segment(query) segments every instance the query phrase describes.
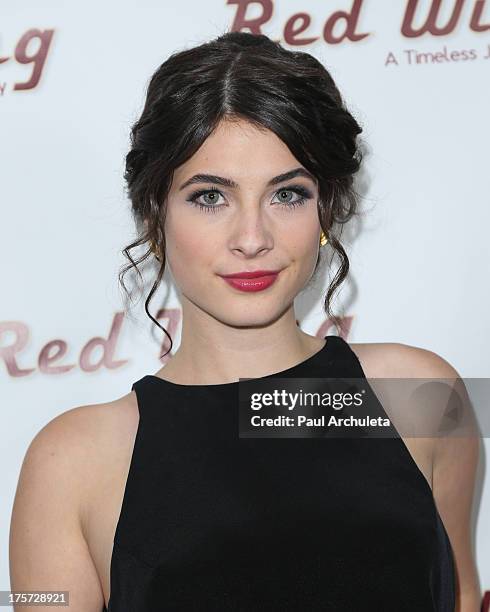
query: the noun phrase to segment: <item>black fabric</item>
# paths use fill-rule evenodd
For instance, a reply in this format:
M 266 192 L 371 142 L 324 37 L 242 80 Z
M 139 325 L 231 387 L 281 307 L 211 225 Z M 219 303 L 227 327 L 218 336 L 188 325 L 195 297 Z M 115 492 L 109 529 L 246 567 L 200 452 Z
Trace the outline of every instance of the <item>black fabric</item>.
M 178 385 L 148 374 L 135 383 L 140 419 L 119 519 L 116 528 L 110 574 L 111 590 L 108 612 L 172 611 L 253 612 L 317 611 L 330 612 L 369 610 L 380 612 L 453 612 L 455 608 L 455 582 L 453 552 L 428 483 L 401 438 L 238 438 L 238 383 L 202 386 Z M 336 336 L 327 336 L 325 347 L 304 362 L 269 377 L 365 377 L 359 361 L 347 342 Z

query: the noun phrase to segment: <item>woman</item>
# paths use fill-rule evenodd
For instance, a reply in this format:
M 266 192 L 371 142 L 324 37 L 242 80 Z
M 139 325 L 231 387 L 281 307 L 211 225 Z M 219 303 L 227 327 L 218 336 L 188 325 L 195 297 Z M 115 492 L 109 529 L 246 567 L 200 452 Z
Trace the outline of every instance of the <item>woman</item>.
M 347 109 L 327 70 L 309 54 L 288 51 L 264 36 L 228 32 L 212 42 L 172 55 L 152 76 L 141 118 L 134 125 L 125 176 L 140 237 L 124 251 L 130 260 L 122 275 L 153 254 L 159 263 L 158 275 L 144 306 L 149 316 L 148 304 L 168 264 L 180 293 L 183 314 L 181 344 L 165 368 L 136 382 L 129 393 L 106 404 L 77 407 L 56 417 L 37 434 L 26 454 L 15 500 L 11 531 L 11 589 L 68 589 L 72 610 L 270 610 L 478 610 L 478 580 L 470 542 L 470 515 L 478 448 L 477 438 L 458 438 L 302 440 L 244 439 L 237 436 L 236 392 L 239 378 L 346 376 L 376 378 L 457 377 L 453 367 L 431 351 L 396 343 L 349 344 L 339 336 L 314 337 L 298 329 L 293 301 L 311 280 L 328 243 L 341 264 L 326 294 L 325 311 L 329 316 L 332 295 L 348 274 L 348 261 L 337 230 L 357 212 L 358 198 L 352 183 L 362 158 L 357 137 L 362 129 Z M 144 255 L 133 259 L 132 249 L 145 245 Z

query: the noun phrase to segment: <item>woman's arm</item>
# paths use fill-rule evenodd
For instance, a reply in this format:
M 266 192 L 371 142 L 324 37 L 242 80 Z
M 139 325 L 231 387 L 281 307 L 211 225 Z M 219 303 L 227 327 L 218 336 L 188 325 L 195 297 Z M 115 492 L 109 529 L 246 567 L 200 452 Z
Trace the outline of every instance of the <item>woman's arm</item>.
M 461 422 L 453 423 L 459 427 L 434 438 L 432 472 L 432 488 L 436 505 L 449 537 L 454 552 L 457 587 L 455 612 L 480 612 L 482 598 L 472 543 L 472 531 L 471 518 L 481 438 L 463 381 L 454 367 L 436 353 L 421 348 L 402 345 L 404 354 L 402 360 L 406 359 L 407 370 L 413 378 L 450 379 L 451 386 L 462 401 L 459 405 L 455 403 L 456 416 L 463 418 L 464 430 L 460 428 Z M 445 425 L 452 423 L 450 418 L 444 421 Z
M 482 598 L 478 574 L 474 558 L 471 523 L 476 476 L 479 458 L 480 444 L 480 435 L 475 424 L 464 432 L 457 432 L 453 435 L 441 436 L 436 439 L 433 458 L 433 488 L 436 504 L 451 541 L 455 557 L 457 578 L 457 597 L 456 612 L 480 612 Z M 461 378 L 456 378 L 456 388 L 463 396 L 465 392 Z M 458 377 L 457 372 L 446 363 L 447 377 Z M 465 404 L 465 419 L 475 417 L 470 411 L 469 404 Z
M 69 610 L 80 612 L 100 612 L 104 605 L 103 595 L 99 579 L 81 528 L 81 510 L 90 480 L 86 466 L 90 445 L 78 409 L 74 408 L 60 415 L 48 423 L 33 439 L 27 451 L 22 465 L 14 502 L 10 530 L 10 571 L 12 591 L 42 590 L 69 591 Z M 17 606 L 13 610 L 27 612 L 52 611 L 53 606 Z

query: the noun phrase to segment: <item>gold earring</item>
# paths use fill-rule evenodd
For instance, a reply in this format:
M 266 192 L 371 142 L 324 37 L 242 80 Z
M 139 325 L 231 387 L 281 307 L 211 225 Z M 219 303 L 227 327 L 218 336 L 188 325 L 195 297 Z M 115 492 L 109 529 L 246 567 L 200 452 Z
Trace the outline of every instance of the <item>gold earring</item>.
M 150 240 L 150 248 L 154 255 L 157 260 L 157 261 L 161 262 L 160 252 L 158 247 L 154 242 L 153 240 Z
M 320 237 L 320 246 L 324 246 L 328 242 L 328 238 L 322 230 Z

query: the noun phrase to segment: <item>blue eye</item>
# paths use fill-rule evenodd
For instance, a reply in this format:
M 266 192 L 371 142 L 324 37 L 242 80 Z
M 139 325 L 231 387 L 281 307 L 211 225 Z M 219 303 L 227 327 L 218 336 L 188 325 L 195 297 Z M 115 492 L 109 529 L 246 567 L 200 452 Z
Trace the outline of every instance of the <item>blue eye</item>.
M 212 189 L 214 190 L 200 190 L 192 193 L 186 200 L 195 206 L 199 206 L 198 207 L 206 212 L 210 212 L 215 213 L 223 206 L 222 204 L 218 205 L 214 204 L 213 201 L 218 199 L 217 196 L 222 195 L 220 191 Z M 203 203 L 196 200 L 202 196 L 208 196 L 212 195 L 213 197 L 210 204 Z
M 276 194 L 277 195 L 287 193 L 294 193 L 299 197 L 295 200 L 290 200 L 279 202 L 289 208 L 292 208 L 303 205 L 306 201 L 306 200 L 311 198 L 312 194 L 308 190 L 298 184 L 297 186 L 292 186 L 285 188 L 280 189 Z
M 220 196 L 224 196 L 218 189 L 205 189 L 193 192 L 186 200 L 193 205 L 198 207 L 205 212 L 217 213 L 222 208 L 226 205 L 222 204 L 216 204 Z M 290 209 L 303 205 L 307 199 L 313 198 L 311 192 L 307 189 L 300 185 L 296 185 L 282 188 L 276 192 L 276 196 L 280 194 L 289 193 L 294 193 L 299 197 L 294 200 L 284 200 L 278 203 Z M 199 198 L 211 196 L 211 202 L 198 202 Z

